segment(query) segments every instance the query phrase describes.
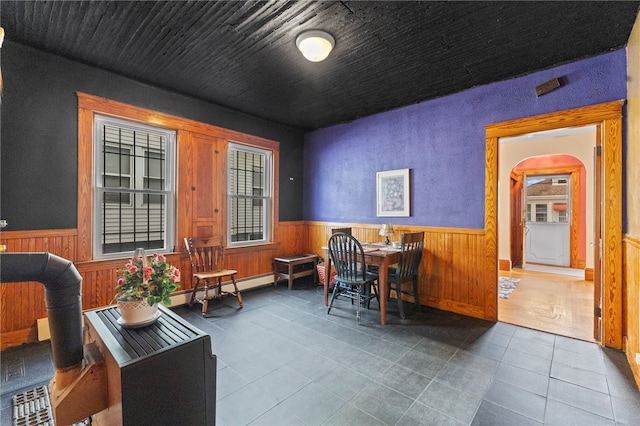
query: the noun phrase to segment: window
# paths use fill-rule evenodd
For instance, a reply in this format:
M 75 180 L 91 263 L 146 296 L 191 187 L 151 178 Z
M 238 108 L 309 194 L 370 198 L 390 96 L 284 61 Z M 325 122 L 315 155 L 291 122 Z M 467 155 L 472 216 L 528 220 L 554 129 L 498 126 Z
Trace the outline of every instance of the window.
M 562 211 L 558 211 L 558 222 L 563 223 L 567 223 L 568 221 L 567 211 L 565 210 L 560 210 Z
M 94 122 L 94 183 L 94 257 L 99 258 L 129 254 L 139 247 L 159 252 L 171 252 L 174 231 L 175 187 L 175 132 L 102 116 L 96 116 Z
M 535 221 L 538 222 L 547 222 L 547 205 L 545 204 L 535 204 L 536 210 L 536 217 Z
M 568 178 L 564 177 L 559 177 L 557 178 L 552 178 L 552 185 L 567 185 L 568 183 Z
M 272 156 L 271 151 L 230 142 L 228 153 L 228 238 L 230 245 L 242 245 L 269 241 L 271 232 L 270 226 L 272 167 Z

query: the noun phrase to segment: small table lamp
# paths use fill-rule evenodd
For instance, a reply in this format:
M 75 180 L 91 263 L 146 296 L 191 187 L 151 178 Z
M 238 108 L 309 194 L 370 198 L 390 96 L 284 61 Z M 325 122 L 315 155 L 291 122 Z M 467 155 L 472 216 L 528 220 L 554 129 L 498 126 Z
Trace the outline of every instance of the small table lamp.
M 394 230 L 392 225 L 390 224 L 382 224 L 381 229 L 380 227 L 379 235 L 385 237 L 385 244 L 389 245 L 390 243 L 389 236 L 393 236 L 394 234 Z

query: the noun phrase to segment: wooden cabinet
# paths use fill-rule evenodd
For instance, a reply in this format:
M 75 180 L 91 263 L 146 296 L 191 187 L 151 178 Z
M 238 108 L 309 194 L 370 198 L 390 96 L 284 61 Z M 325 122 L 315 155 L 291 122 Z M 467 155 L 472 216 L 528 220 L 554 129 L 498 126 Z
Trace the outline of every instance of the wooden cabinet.
M 207 237 L 215 235 L 225 235 L 226 196 L 226 162 L 227 144 L 225 140 L 211 136 L 194 133 L 182 135 L 178 158 L 179 165 L 191 165 L 187 167 L 179 167 L 178 188 L 180 204 L 178 208 L 178 241 L 181 242 L 185 236 Z

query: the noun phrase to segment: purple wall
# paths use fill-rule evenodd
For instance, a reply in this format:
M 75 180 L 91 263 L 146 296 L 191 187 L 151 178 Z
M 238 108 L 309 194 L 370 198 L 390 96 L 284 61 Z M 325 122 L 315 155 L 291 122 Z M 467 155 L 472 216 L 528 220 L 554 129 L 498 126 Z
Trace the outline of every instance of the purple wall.
M 391 222 L 395 224 L 482 229 L 484 225 L 485 133 L 484 126 L 509 120 L 622 99 L 626 98 L 626 58 L 624 48 L 614 52 L 513 79 L 483 86 L 445 97 L 416 104 L 312 132 L 305 136 L 304 173 L 304 219 L 314 221 L 369 223 Z M 411 192 L 411 217 L 377 218 L 376 213 L 376 171 L 410 168 Z M 555 77 L 560 78 L 564 85 L 547 95 L 537 98 L 533 87 Z

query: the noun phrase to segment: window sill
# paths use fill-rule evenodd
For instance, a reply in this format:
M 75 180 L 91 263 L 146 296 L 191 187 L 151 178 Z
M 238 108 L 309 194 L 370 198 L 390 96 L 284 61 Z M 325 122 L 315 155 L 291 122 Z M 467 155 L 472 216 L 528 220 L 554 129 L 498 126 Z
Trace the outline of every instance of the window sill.
M 241 246 L 228 246 L 224 249 L 228 253 L 235 253 L 239 254 L 260 251 L 276 250 L 280 245 L 280 243 L 274 242 L 269 243 L 257 244 Z

